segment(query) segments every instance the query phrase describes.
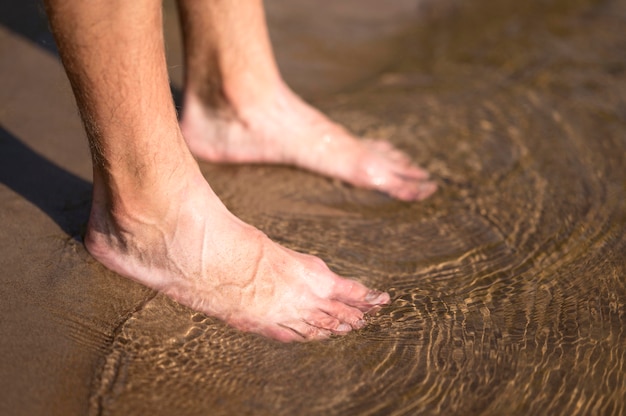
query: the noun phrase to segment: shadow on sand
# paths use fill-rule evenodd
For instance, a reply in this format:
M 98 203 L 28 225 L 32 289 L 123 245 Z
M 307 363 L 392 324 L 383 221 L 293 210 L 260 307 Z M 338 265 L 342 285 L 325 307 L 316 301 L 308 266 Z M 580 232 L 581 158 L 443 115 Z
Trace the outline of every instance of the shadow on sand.
M 0 125 L 0 182 L 33 203 L 49 216 L 70 236 L 80 239 L 88 217 L 91 195 L 92 184 L 54 164 L 25 145 L 20 139 L 9 132 L 4 126 Z M 18 2 L 0 2 L 0 25 L 29 40 L 42 49 L 58 58 L 59 53 L 47 21 L 44 4 L 42 0 L 27 0 Z M 182 105 L 182 94 L 180 90 L 170 85 L 171 92 L 176 108 L 180 109 Z
M 64 232 L 76 239 L 80 239 L 88 218 L 92 188 L 92 184 L 60 167 L 38 154 L 9 132 L 4 127 L 0 125 L 0 182 L 35 205 L 57 223 Z

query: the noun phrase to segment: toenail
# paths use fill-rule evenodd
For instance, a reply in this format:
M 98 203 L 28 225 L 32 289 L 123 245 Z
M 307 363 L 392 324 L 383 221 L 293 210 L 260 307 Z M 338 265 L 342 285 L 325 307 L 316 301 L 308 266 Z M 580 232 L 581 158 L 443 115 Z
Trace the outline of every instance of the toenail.
M 365 300 L 366 301 L 370 303 L 375 303 L 376 300 L 380 300 L 379 299 L 383 294 L 384 293 L 377 290 L 372 290 L 366 295 Z
M 353 329 L 352 328 L 350 325 L 343 323 L 339 325 L 338 325 L 336 329 L 337 332 L 348 332 Z
M 382 309 L 380 305 L 374 305 L 373 307 L 369 309 L 366 313 L 370 315 L 374 315 L 375 314 Z
M 366 321 L 361 319 L 357 321 L 356 321 L 353 326 L 356 329 L 360 329 L 364 327 L 366 325 Z

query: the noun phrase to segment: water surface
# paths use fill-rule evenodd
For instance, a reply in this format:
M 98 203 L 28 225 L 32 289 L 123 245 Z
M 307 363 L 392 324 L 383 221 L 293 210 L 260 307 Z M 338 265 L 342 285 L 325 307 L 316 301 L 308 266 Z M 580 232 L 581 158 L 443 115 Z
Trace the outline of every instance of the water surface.
M 29 192 L 30 180 L 6 181 L 0 191 L 4 284 L 2 288 L 2 388 L 7 414 L 60 414 L 125 415 L 310 415 L 519 414 L 618 415 L 626 413 L 626 50 L 626 3 L 622 0 L 563 0 L 439 2 L 399 1 L 381 11 L 381 1 L 268 0 L 267 5 L 273 40 L 286 78 L 303 96 L 361 136 L 388 138 L 432 172 L 441 190 L 426 202 L 405 203 L 288 167 L 201 165 L 205 176 L 233 212 L 288 247 L 322 257 L 337 272 L 390 292 L 393 302 L 371 318 L 366 329 L 319 343 L 282 344 L 238 331 L 111 273 L 89 258 L 76 238 L 84 227 L 89 168 L 83 134 L 73 110 L 67 84 L 32 83 L 38 94 L 54 95 L 62 105 L 47 106 L 45 100 L 30 98 L 29 112 L 17 113 L 22 94 L 14 93 L 0 112 L 5 127 L 0 144 L 25 158 L 29 151 L 17 144 L 21 139 L 51 161 L 44 170 L 49 189 L 80 188 L 81 202 L 51 191 L 42 199 Z M 165 2 L 168 51 L 173 82 L 180 88 L 180 48 L 172 2 Z M 38 71 L 24 77 L 62 77 L 59 66 L 39 57 Z M 79 150 L 58 151 L 54 136 L 64 143 L 84 143 Z M 31 122 L 31 114 L 49 114 L 47 123 Z M 33 133 L 39 125 L 56 134 Z
M 420 414 L 624 414 L 626 391 L 625 277 L 626 167 L 626 8 L 623 1 L 475 2 L 450 3 L 444 8 L 414 8 L 389 31 L 379 30 L 374 48 L 384 45 L 383 56 L 370 49 L 369 66 L 353 65 L 353 82 L 323 83 L 330 93 L 308 95 L 333 117 L 363 136 L 387 137 L 430 170 L 442 188 L 426 203 L 405 204 L 289 168 L 202 166 L 206 175 L 232 211 L 289 247 L 321 256 L 338 272 L 391 292 L 393 303 L 371 319 L 365 330 L 326 342 L 302 345 L 284 345 L 238 332 L 157 295 L 126 321 L 115 339 L 91 404 L 102 414 L 148 413 L 171 414 Z M 341 44 L 367 56 L 369 41 L 361 35 L 356 24 L 335 28 Z M 292 30 L 313 65 L 333 66 L 292 26 L 273 30 Z M 315 82 L 303 81 L 301 87 L 314 89 Z

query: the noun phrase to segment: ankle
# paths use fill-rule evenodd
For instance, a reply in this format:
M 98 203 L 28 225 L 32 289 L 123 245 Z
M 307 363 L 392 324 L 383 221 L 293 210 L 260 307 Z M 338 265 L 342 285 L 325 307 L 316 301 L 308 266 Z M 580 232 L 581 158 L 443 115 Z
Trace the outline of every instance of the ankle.
M 160 220 L 168 217 L 170 211 L 175 210 L 177 203 L 187 200 L 194 189 L 207 185 L 195 161 L 190 155 L 187 160 L 177 165 L 161 166 L 158 173 L 139 179 L 131 175 L 123 176 L 120 180 L 114 175 L 103 175 L 98 171 L 94 172 L 93 202 L 91 216 L 97 222 L 117 223 L 122 224 L 126 221 L 145 221 Z
M 183 119 L 188 110 L 196 109 L 202 109 L 204 115 L 208 114 L 214 118 L 231 119 L 242 115 L 249 111 L 274 105 L 283 97 L 293 93 L 280 77 L 276 77 L 269 80 L 232 80 L 226 79 L 222 81 L 219 91 L 214 91 L 210 94 L 203 94 L 202 89 L 189 84 L 185 90 L 183 106 Z
M 229 81 L 228 79 L 224 81 L 224 94 L 231 106 L 235 109 L 240 111 L 247 108 L 264 107 L 273 103 L 289 89 L 280 76 L 251 80 L 237 80 Z

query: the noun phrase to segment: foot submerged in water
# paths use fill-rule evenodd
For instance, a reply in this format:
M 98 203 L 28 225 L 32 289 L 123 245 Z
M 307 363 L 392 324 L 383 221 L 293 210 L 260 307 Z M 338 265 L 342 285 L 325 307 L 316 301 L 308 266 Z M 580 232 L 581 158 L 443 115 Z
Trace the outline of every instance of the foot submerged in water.
M 111 212 L 102 205 L 94 204 L 85 240 L 86 247 L 93 256 L 108 268 L 165 294 L 177 301 L 194 309 L 219 318 L 239 329 L 253 332 L 285 342 L 324 339 L 333 334 L 344 334 L 364 326 L 364 313 L 389 302 L 389 294 L 369 289 L 356 281 L 340 277 L 331 271 L 320 258 L 295 252 L 273 242 L 260 231 L 244 223 L 229 212 L 213 192 L 196 168 L 191 175 L 171 179 L 169 189 L 151 190 L 132 207 L 128 204 Z
M 189 92 L 186 96 L 183 114 L 180 125 L 187 144 L 194 155 L 200 159 L 213 162 L 240 163 L 271 163 L 292 165 L 344 181 L 358 187 L 380 191 L 400 200 L 409 201 L 423 200 L 435 192 L 438 186 L 429 179 L 428 172 L 414 164 L 408 156 L 386 141 L 357 139 L 347 131 L 307 104 L 286 87 L 262 105 L 257 104 L 235 109 L 231 107 L 226 112 L 213 110 L 202 104 L 201 100 Z

